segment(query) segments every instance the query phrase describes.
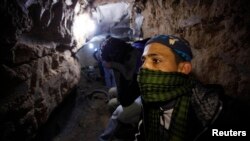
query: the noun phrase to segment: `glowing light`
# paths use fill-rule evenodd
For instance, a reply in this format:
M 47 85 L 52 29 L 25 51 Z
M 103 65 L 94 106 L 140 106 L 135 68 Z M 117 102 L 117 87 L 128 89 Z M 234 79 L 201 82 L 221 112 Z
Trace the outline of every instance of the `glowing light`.
M 90 34 L 94 32 L 96 27 L 95 26 L 95 22 L 89 17 L 90 16 L 86 14 L 83 14 L 79 15 L 79 16 L 75 18 L 74 27 L 73 26 L 74 30 L 74 33 L 78 33 L 82 32 L 81 33 L 86 35 Z
M 94 47 L 95 46 L 91 43 L 88 44 L 89 49 L 93 49 Z
M 73 27 L 73 33 L 77 41 L 81 44 L 83 44 L 85 39 L 92 34 L 93 34 L 96 28 L 95 22 L 91 19 L 89 15 L 85 13 L 86 14 L 81 14 L 77 16 L 76 15 L 74 20 Z

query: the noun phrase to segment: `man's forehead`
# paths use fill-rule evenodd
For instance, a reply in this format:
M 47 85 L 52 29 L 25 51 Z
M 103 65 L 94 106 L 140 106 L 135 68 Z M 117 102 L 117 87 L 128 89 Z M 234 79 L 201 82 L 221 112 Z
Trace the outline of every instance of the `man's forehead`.
M 166 46 L 159 43 L 150 43 L 152 44 L 148 44 L 145 48 L 143 54 L 143 56 L 148 56 L 148 55 L 152 56 L 161 55 L 166 55 L 173 52 L 171 50 L 168 46 L 167 48 Z

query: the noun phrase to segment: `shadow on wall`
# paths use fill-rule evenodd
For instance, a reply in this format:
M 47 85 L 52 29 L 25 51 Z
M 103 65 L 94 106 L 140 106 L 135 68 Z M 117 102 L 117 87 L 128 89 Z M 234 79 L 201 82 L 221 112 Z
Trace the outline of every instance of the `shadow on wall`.
M 77 88 L 75 87 L 72 91 L 65 99 L 51 114 L 47 122 L 42 126 L 38 132 L 37 136 L 32 140 L 35 141 L 50 141 L 60 133 L 61 133 L 67 124 L 67 123 L 72 116 L 72 113 L 75 106 L 77 93 Z

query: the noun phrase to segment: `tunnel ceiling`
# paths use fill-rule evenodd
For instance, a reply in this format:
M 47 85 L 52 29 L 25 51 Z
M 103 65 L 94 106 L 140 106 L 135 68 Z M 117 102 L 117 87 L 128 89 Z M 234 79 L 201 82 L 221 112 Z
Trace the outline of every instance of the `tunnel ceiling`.
M 92 7 L 90 13 L 96 24 L 96 30 L 94 34 L 95 36 L 102 35 L 106 35 L 108 34 L 115 37 L 124 39 L 131 38 L 132 34 L 132 30 L 130 26 L 131 14 L 133 0 L 124 1 L 120 0 L 103 0 L 105 1 L 99 0 L 97 0 L 92 3 Z
M 130 13 L 129 3 L 119 2 L 118 3 L 114 3 L 97 6 L 95 9 L 95 11 L 92 11 L 93 19 L 94 17 L 97 27 L 96 35 L 103 34 L 110 34 L 113 36 L 122 37 L 120 38 L 127 37 L 128 37 L 131 31 L 129 30 L 131 30 L 129 26 L 130 18 L 131 14 Z

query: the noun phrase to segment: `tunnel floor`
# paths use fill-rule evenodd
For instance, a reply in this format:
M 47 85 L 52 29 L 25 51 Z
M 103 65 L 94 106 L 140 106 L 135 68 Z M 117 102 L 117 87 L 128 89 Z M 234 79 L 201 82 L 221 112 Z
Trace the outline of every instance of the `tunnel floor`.
M 53 112 L 50 118 L 46 124 L 42 129 L 38 135 L 35 140 L 38 141 L 97 141 L 98 136 L 103 132 L 110 116 L 107 105 L 107 98 L 103 92 L 107 92 L 108 89 L 104 86 L 104 84 L 101 80 L 97 80 L 87 81 L 85 77 L 82 75 L 79 85 L 73 93 L 74 96 L 69 97 L 60 107 Z M 92 93 L 92 92 L 97 90 L 101 92 Z

